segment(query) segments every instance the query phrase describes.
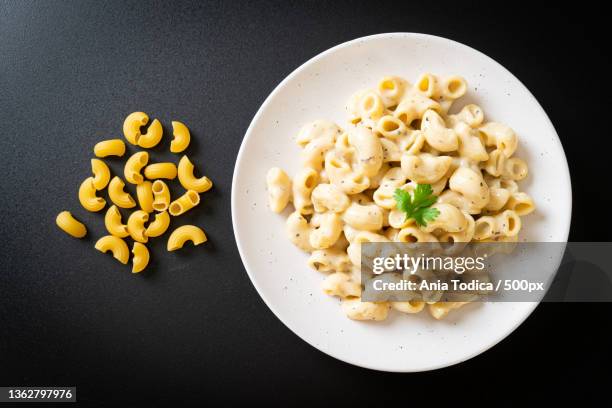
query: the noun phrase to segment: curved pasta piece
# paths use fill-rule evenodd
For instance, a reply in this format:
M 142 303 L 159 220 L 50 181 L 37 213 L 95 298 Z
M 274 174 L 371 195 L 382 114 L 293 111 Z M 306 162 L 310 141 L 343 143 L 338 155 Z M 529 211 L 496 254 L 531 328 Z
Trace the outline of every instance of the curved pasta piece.
M 357 173 L 353 171 L 348 163 L 337 156 L 336 151 L 330 151 L 326 154 L 325 161 L 325 170 L 329 180 L 346 194 L 357 194 L 367 189 L 370 184 L 369 178 Z
M 392 76 L 385 76 L 378 84 L 377 89 L 382 99 L 385 106 L 389 108 L 397 105 L 400 101 L 403 95 L 405 90 L 409 85 L 404 79 L 398 77 Z
M 496 228 L 497 224 L 495 218 L 491 216 L 482 216 L 475 220 L 475 229 L 473 239 L 479 241 L 483 241 L 488 239 L 492 237 L 496 232 Z
M 521 228 L 522 223 L 520 218 L 515 211 L 510 210 L 506 210 L 495 217 L 497 225 L 497 229 L 500 235 L 507 237 L 512 237 L 517 236 Z
M 334 245 L 339 239 L 342 232 L 342 223 L 339 215 L 333 212 L 329 212 L 325 213 L 318 213 L 313 216 L 310 224 L 312 229 L 309 238 L 310 244 L 313 248 L 320 249 L 326 249 Z
M 87 234 L 87 230 L 84 224 L 75 219 L 69 211 L 62 211 L 57 215 L 56 219 L 56 223 L 58 227 L 68 234 L 75 238 L 83 238 Z
M 456 243 L 467 243 L 473 240 L 475 229 L 475 222 L 473 217 L 467 212 L 463 212 L 464 216 L 467 221 L 467 227 L 463 230 L 459 232 L 447 232 L 439 236 L 438 240 L 443 243 L 455 244 Z
M 451 75 L 443 78 L 440 82 L 441 93 L 445 98 L 453 100 L 462 97 L 467 91 L 467 83 L 465 79 L 459 76 L 455 75 Z
M 528 176 L 528 166 L 523 160 L 516 157 L 513 157 L 508 159 L 507 158 L 502 175 L 507 178 L 514 180 L 521 180 Z
M 457 150 L 459 146 L 459 141 L 457 135 L 453 129 L 448 129 L 441 116 L 435 110 L 427 110 L 424 114 L 421 123 L 421 130 L 423 133 L 428 144 L 440 152 L 449 152 Z
M 286 207 L 291 199 L 292 189 L 292 182 L 288 175 L 280 168 L 274 167 L 269 170 L 266 176 L 266 180 L 268 193 L 268 202 L 271 210 L 276 213 L 282 212 Z
M 105 188 L 108 184 L 110 180 L 110 170 L 106 164 L 102 160 L 96 159 L 91 159 L 92 172 L 94 175 L 94 188 L 97 190 L 101 190 Z
M 167 179 L 171 180 L 177 177 L 177 168 L 175 164 L 168 162 L 163 163 L 154 163 L 149 165 L 145 167 L 144 172 L 145 177 L 150 180 L 161 179 Z
M 350 269 L 351 263 L 345 251 L 337 249 L 333 248 L 314 250 L 311 254 L 308 260 L 308 263 L 310 267 L 318 271 L 325 272 L 348 272 Z
M 133 266 L 132 269 L 132 273 L 138 273 L 144 270 L 149 263 L 150 255 L 148 250 L 146 246 L 139 242 L 134 242 L 132 249 L 133 256 L 132 261 Z
M 379 206 L 375 204 L 361 205 L 357 202 L 353 202 L 342 215 L 342 219 L 345 223 L 358 230 L 371 231 L 377 231 L 383 228 L 383 217 L 384 219 L 383 211 Z
M 149 118 L 147 114 L 143 112 L 134 112 L 129 114 L 124 121 L 123 128 L 123 132 L 126 139 L 133 145 L 137 145 L 140 137 L 141 137 L 141 127 L 145 126 L 148 122 Z
M 164 182 L 160 180 L 155 180 L 152 185 L 152 190 L 154 198 L 152 206 L 153 206 L 154 210 L 161 212 L 167 210 L 171 199 L 170 192 L 167 186 Z
M 366 320 L 381 321 L 386 319 L 388 315 L 389 306 L 387 302 L 362 302 L 360 298 L 348 298 L 342 300 L 341 307 L 346 316 L 353 320 Z
M 198 227 L 191 225 L 185 225 L 180 227 L 179 227 L 172 232 L 168 240 L 167 247 L 167 251 L 173 251 L 182 248 L 185 242 L 192 241 L 195 246 L 199 245 L 207 241 L 207 238 L 203 230 Z
M 146 180 L 136 186 L 137 198 L 140 206 L 143 211 L 150 213 L 154 211 L 153 204 L 153 200 L 152 183 Z
M 192 208 L 198 205 L 200 201 L 200 196 L 195 190 L 189 190 L 180 197 L 174 201 L 170 203 L 169 207 L 169 211 L 172 216 L 178 216 L 186 212 Z
M 477 131 L 469 127 L 466 123 L 460 122 L 454 127 L 459 140 L 458 152 L 460 156 L 475 162 L 487 161 L 489 159 L 489 155 L 487 152 Z
M 485 208 L 487 211 L 494 212 L 501 210 L 505 206 L 509 199 L 511 195 L 509 190 L 499 187 L 499 180 L 496 186 L 489 186 L 489 194 L 490 198 Z
M 354 127 L 349 131 L 348 136 L 349 144 L 355 148 L 356 153 L 354 170 L 366 177 L 372 177 L 376 175 L 380 169 L 383 163 L 383 153 L 382 146 L 379 139 L 370 129 L 363 127 Z
M 507 159 L 512 156 L 516 150 L 518 145 L 518 139 L 514 131 L 509 127 L 500 123 L 494 122 L 488 122 L 478 128 L 482 138 L 485 142 L 487 146 L 494 146 L 504 154 Z
M 311 194 L 313 190 L 319 182 L 319 175 L 313 168 L 302 168 L 294 177 L 292 185 L 292 189 L 293 203 L 296 210 L 305 215 L 312 214 L 314 210 L 311 198 Z
M 415 84 L 415 87 L 420 93 L 429 98 L 437 98 L 440 94 L 440 90 L 438 84 L 438 78 L 434 75 L 430 73 L 424 73 L 420 75 Z
M 113 203 L 119 207 L 124 208 L 132 208 L 136 206 L 136 203 L 129 193 L 124 191 L 125 184 L 119 176 L 115 176 L 111 181 L 108 187 L 108 191 L 109 197 Z
M 468 104 L 463 107 L 459 113 L 447 116 L 451 127 L 455 127 L 458 123 L 462 122 L 473 128 L 480 126 L 484 120 L 484 114 L 482 109 L 478 105 L 472 104 Z
M 350 204 L 350 200 L 346 194 L 333 184 L 326 183 L 317 185 L 312 191 L 311 198 L 315 211 L 320 213 L 330 211 L 338 213 L 343 212 Z
M 178 176 L 180 184 L 187 190 L 193 190 L 199 193 L 205 192 L 212 187 L 212 183 L 210 179 L 205 176 L 200 178 L 196 178 L 193 173 L 194 166 L 186 155 L 180 159 L 178 166 Z
M 535 210 L 535 205 L 533 200 L 530 196 L 523 192 L 518 192 L 511 194 L 506 203 L 505 202 L 505 207 L 510 210 L 513 210 L 516 214 L 520 216 L 524 216 L 529 214 Z M 507 189 L 503 191 L 508 191 Z
M 103 209 L 106 204 L 106 200 L 103 198 L 95 196 L 97 191 L 94 185 L 94 177 L 89 177 L 83 181 L 79 189 L 78 195 L 81 205 L 87 210 L 91 212 L 97 212 Z
M 442 108 L 438 102 L 423 95 L 413 89 L 411 89 L 406 92 L 392 115 L 402 121 L 405 125 L 409 126 L 414 125 L 414 122 L 420 120 L 426 110 L 432 109 L 438 111 L 442 111 Z
M 156 237 L 160 236 L 164 234 L 168 228 L 170 224 L 170 217 L 167 211 L 156 213 L 154 221 L 150 223 L 145 232 L 146 236 L 151 237 Z
M 122 140 L 118 139 L 112 139 L 99 142 L 94 147 L 94 155 L 101 158 L 109 156 L 116 156 L 120 157 L 124 155 L 126 149 L 125 144 Z
M 123 264 L 127 264 L 129 259 L 129 250 L 127 245 L 124 240 L 118 237 L 110 235 L 108 235 L 99 239 L 96 243 L 95 248 L 101 252 L 105 253 L 111 250 L 113 257 Z
M 487 161 L 482 164 L 483 167 L 486 172 L 495 177 L 501 176 L 505 169 L 506 157 L 502 151 L 498 149 L 489 152 L 489 157 Z
M 361 295 L 361 286 L 359 283 L 352 280 L 350 275 L 342 272 L 336 272 L 327 276 L 322 283 L 322 289 L 324 293 L 330 296 L 336 296 L 342 298 L 359 298 Z
M 330 150 L 334 148 L 335 135 L 325 135 L 314 139 L 304 146 L 303 150 L 300 153 L 300 157 L 303 167 L 310 167 L 318 171 L 321 171 L 323 167 L 325 154 Z
M 421 227 L 422 230 L 429 233 L 436 231 L 434 230 L 440 229 L 446 232 L 455 233 L 464 231 L 468 225 L 468 221 L 462 212 L 456 207 L 450 204 L 442 203 L 437 203 L 430 207 L 437 209 L 439 213 L 437 217 L 433 220 L 428 222 L 426 226 Z
M 307 124 L 302 127 L 297 135 L 296 142 L 299 146 L 303 148 L 311 141 L 321 137 L 330 137 L 335 140 L 336 136 L 341 133 L 341 129 L 334 123 L 326 120 L 317 120 Z
M 401 162 L 401 167 L 406 177 L 415 182 L 421 184 L 432 184 L 440 180 L 448 171 L 452 163 L 452 158 L 448 156 L 437 156 L 427 153 L 422 153 L 418 155 L 403 154 Z
M 310 252 L 314 250 L 310 244 L 310 240 L 309 238 L 311 230 L 307 220 L 302 215 L 298 210 L 290 214 L 286 221 L 286 232 L 289 239 L 295 246 L 305 251 Z
M 117 206 L 113 205 L 106 211 L 105 217 L 105 226 L 107 230 L 111 235 L 116 236 L 120 238 L 124 238 L 130 235 L 127 226 L 122 223 L 121 218 L 121 214 Z
M 390 115 L 387 115 L 380 118 L 377 123 L 376 127 L 376 131 L 384 137 L 395 141 L 399 139 L 401 136 L 405 135 L 407 130 L 406 125 L 402 121 L 395 117 Z
M 127 227 L 129 233 L 132 239 L 138 242 L 145 243 L 148 241 L 148 237 L 145 233 L 146 229 L 144 225 L 149 219 L 149 215 L 146 211 L 138 210 L 132 213 L 128 218 Z
M 137 185 L 142 183 L 144 179 L 141 173 L 141 169 L 147 165 L 149 158 L 148 152 L 137 152 L 132 155 L 126 162 L 124 168 L 124 176 L 126 180 L 132 184 L 136 184 Z
M 381 97 L 373 90 L 367 90 L 359 97 L 357 104 L 357 113 L 363 125 L 371 128 L 375 126 L 376 121 L 382 117 L 385 109 L 385 106 Z
M 145 148 L 151 148 L 157 145 L 161 141 L 163 134 L 163 130 L 160 121 L 156 118 L 150 125 L 146 133 L 137 138 L 138 146 Z
M 380 183 L 380 185 L 373 194 L 373 200 L 380 207 L 391 210 L 397 206 L 394 198 L 394 193 L 396 189 L 402 186 L 406 183 L 406 177 L 400 167 L 391 167 L 385 174 Z
M 453 191 L 458 192 L 469 200 L 470 204 L 481 209 L 486 206 L 490 199 L 490 194 L 489 189 L 481 173 L 466 167 L 460 167 L 455 170 L 449 180 L 449 188 Z
M 172 121 L 173 133 L 174 138 L 171 142 L 170 147 L 170 151 L 173 153 L 179 153 L 185 150 L 188 146 L 190 142 L 190 134 L 189 130 L 186 125 L 180 122 L 176 121 Z

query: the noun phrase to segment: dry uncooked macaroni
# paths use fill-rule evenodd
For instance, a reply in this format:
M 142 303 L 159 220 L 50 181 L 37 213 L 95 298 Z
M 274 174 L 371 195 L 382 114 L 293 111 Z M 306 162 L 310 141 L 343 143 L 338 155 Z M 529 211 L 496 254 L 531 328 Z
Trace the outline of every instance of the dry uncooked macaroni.
M 106 140 L 98 143 L 94 146 L 94 153 L 96 156 L 101 158 L 109 156 L 118 156 L 120 157 L 124 155 L 126 147 L 124 142 L 120 139 L 114 139 L 110 140 Z
M 168 240 L 167 247 L 167 251 L 173 251 L 182 248 L 186 241 L 191 241 L 196 246 L 201 244 L 207 241 L 207 238 L 203 230 L 195 226 L 191 225 L 185 225 L 180 227 L 179 227 L 172 232 Z
M 87 232 L 85 225 L 75 219 L 69 211 L 62 211 L 56 218 L 56 223 L 58 226 L 60 228 L 68 234 L 76 238 L 81 238 L 85 236 Z
M 194 166 L 187 156 L 183 156 L 179 162 L 178 169 L 178 176 L 180 184 L 187 190 L 193 190 L 199 193 L 207 192 L 212 187 L 212 182 L 208 177 L 204 176 L 200 178 L 196 178 L 193 173 L 194 171 Z
M 106 199 L 97 196 L 97 192 L 108 187 L 108 194 L 114 205 L 109 207 L 104 217 L 105 226 L 109 234 L 97 240 L 95 248 L 102 252 L 112 252 L 114 258 L 124 264 L 128 263 L 130 255 L 129 247 L 124 238 L 133 239 L 132 254 L 132 273 L 139 273 L 149 265 L 150 254 L 145 244 L 150 238 L 159 237 L 167 231 L 171 223 L 170 214 L 175 217 L 180 215 L 198 205 L 200 201 L 200 194 L 212 188 L 212 182 L 206 177 L 196 178 L 193 173 L 195 165 L 184 155 L 178 164 L 167 162 L 149 164 L 149 152 L 141 151 L 130 155 L 124 166 L 124 176 L 129 183 L 135 184 L 138 201 L 140 208 L 130 213 L 124 225 L 120 208 L 133 208 L 137 203 L 125 189 L 125 184 L 119 176 L 111 177 L 111 171 L 104 161 L 97 159 L 90 160 L 93 177 L 86 178 L 79 188 L 78 195 L 81 205 L 87 210 L 93 212 L 101 211 L 106 205 Z M 156 119 L 151 123 L 146 132 L 142 133 L 141 128 L 149 122 L 149 116 L 143 112 L 134 112 L 125 119 L 123 129 L 125 137 L 131 144 L 146 148 L 152 148 L 160 142 L 163 135 L 161 123 Z M 192 241 L 195 246 L 206 242 L 207 238 L 203 230 L 193 225 L 185 225 L 175 229 L 169 237 L 167 243 L 168 252 L 182 248 L 186 241 Z M 56 223 L 61 230 L 76 238 L 82 238 L 88 233 L 85 225 L 75 219 L 69 211 L 61 211 L 56 218 Z M 94 146 L 94 152 L 97 157 L 124 156 L 126 149 L 125 143 L 117 138 L 100 142 Z M 170 146 L 171 153 L 183 152 L 190 144 L 190 132 L 183 123 L 172 121 L 174 138 Z M 171 203 L 170 191 L 165 182 L 159 179 L 174 180 L 178 176 L 181 184 L 187 192 Z
M 269 204 L 272 211 L 280 213 L 292 202 L 293 210 L 286 222 L 287 235 L 293 244 L 310 254 L 308 265 L 327 274 L 322 287 L 326 294 L 341 298 L 343 311 L 349 318 L 357 320 L 385 320 L 390 309 L 409 314 L 417 313 L 426 308 L 434 318 L 440 319 L 467 302 L 361 302 L 360 245 L 364 242 L 429 242 L 516 241 L 522 224 L 521 218 L 535 210 L 535 205 L 530 196 L 520 190 L 517 183 L 528 175 L 527 163 L 514 156 L 519 140 L 511 128 L 498 122 L 485 122 L 483 109 L 471 103 L 450 114 L 452 103 L 467 92 L 467 84 L 463 78 L 453 75 L 443 77 L 425 73 L 412 84 L 402 78 L 390 76 L 382 79 L 375 88 L 359 91 L 350 98 L 346 108 L 349 118 L 344 128 L 323 119 L 304 125 L 297 137 L 302 167 L 292 179 L 280 168 L 271 168 L 266 176 Z M 394 193 L 397 188 L 411 193 L 418 184 L 430 184 L 438 200 L 434 206 L 440 214 L 425 226 L 419 226 L 396 207 Z
M 172 123 L 174 139 L 171 142 L 170 151 L 174 153 L 179 153 L 185 150 L 188 146 L 190 142 L 190 133 L 188 128 L 182 123 L 177 121 L 173 121 Z
M 149 165 L 145 167 L 144 173 L 146 178 L 150 180 L 163 179 L 167 179 L 171 180 L 177 177 L 177 166 L 173 163 L 155 163 Z

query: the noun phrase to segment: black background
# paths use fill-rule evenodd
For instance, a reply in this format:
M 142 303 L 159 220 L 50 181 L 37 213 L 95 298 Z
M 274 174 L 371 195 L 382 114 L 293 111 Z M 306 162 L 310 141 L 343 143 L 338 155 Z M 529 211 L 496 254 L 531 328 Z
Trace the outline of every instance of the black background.
M 386 403 L 400 398 L 406 404 L 464 401 L 462 405 L 511 405 L 520 400 L 531 403 L 576 397 L 588 404 L 603 396 L 610 376 L 592 371 L 610 364 L 609 304 L 542 304 L 518 330 L 492 349 L 460 365 L 432 372 L 400 375 L 370 371 L 339 362 L 309 346 L 283 326 L 265 306 L 251 284 L 239 259 L 231 227 L 230 192 L 234 161 L 244 134 L 259 105 L 280 81 L 303 62 L 336 44 L 370 34 L 401 31 L 435 34 L 467 44 L 491 56 L 515 74 L 535 95 L 556 127 L 568 157 L 573 183 L 573 221 L 570 239 L 576 241 L 610 241 L 610 197 L 601 192 L 609 182 L 610 96 L 610 61 L 606 36 L 610 23 L 604 13 L 582 1 L 566 9 L 502 3 L 441 5 L 424 2 L 216 2 L 196 3 L 162 2 L 0 1 L 0 241 L 0 385 L 77 385 L 79 401 L 92 403 L 185 401 L 232 402 L 258 399 L 273 403 Z M 181 222 L 202 224 L 211 240 L 206 246 L 165 254 L 163 238 L 154 243 L 152 264 L 143 276 L 134 276 L 92 248 L 95 239 L 103 234 L 102 215 L 88 213 L 79 206 L 76 193 L 81 180 L 90 173 L 89 154 L 100 139 L 121 137 L 121 125 L 126 114 L 139 109 L 167 124 L 176 118 L 190 126 L 194 142 L 188 153 L 215 182 L 215 189 L 203 196 L 202 208 Z M 89 239 L 73 240 L 57 229 L 53 219 L 60 210 L 69 209 L 90 228 Z M 154 159 L 167 159 L 168 139 L 153 154 Z M 118 171 L 121 159 L 110 163 Z

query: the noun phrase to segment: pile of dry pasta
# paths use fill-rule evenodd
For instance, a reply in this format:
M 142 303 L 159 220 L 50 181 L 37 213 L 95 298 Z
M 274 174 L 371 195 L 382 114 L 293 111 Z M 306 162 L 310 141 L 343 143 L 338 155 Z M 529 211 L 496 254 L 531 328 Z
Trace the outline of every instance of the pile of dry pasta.
M 171 216 L 175 217 L 185 213 L 199 204 L 200 200 L 199 194 L 208 191 L 212 186 L 211 180 L 205 176 L 198 178 L 194 176 L 194 165 L 185 154 L 176 166 L 173 162 L 149 163 L 149 154 L 145 151 L 139 151 L 130 156 L 124 165 L 124 179 L 129 183 L 136 185 L 137 198 L 140 209 L 131 212 L 125 225 L 118 207 L 128 209 L 138 207 L 135 199 L 124 190 L 125 182 L 117 175 L 111 179 L 111 172 L 105 161 L 98 159 L 91 159 L 93 177 L 86 178 L 79 188 L 78 195 L 81 205 L 90 212 L 98 212 L 106 208 L 106 200 L 96 194 L 108 186 L 108 196 L 113 204 L 107 210 L 104 218 L 105 226 L 109 234 L 97 240 L 95 248 L 104 253 L 111 251 L 115 259 L 126 265 L 129 261 L 130 251 L 124 238 L 130 237 L 134 242 L 132 248 L 132 273 L 142 272 L 149 263 L 150 253 L 145 245 L 148 239 L 161 236 L 170 226 Z M 150 149 L 159 144 L 163 135 L 161 123 L 156 119 L 150 124 L 145 133 L 141 132 L 143 126 L 147 125 L 149 121 L 148 114 L 141 112 L 134 112 L 127 116 L 123 125 L 123 133 L 128 142 L 141 148 Z M 208 241 L 203 229 L 193 225 L 184 225 L 175 229 L 168 238 L 167 250 L 172 251 L 182 248 L 185 242 L 192 241 L 195 246 Z M 82 238 L 88 233 L 84 224 L 74 218 L 69 211 L 62 211 L 56 218 L 57 225 L 68 234 L 76 238 Z M 173 137 L 169 149 L 173 153 L 181 153 L 188 147 L 191 138 L 189 130 L 182 122 L 172 121 Z M 122 157 L 126 151 L 125 143 L 120 138 L 98 142 L 94 148 L 94 155 L 99 158 L 110 156 Z M 184 194 L 172 201 L 170 191 L 164 180 L 173 180 L 177 177 L 182 187 L 186 190 Z M 154 213 L 154 219 L 149 222 L 150 215 Z

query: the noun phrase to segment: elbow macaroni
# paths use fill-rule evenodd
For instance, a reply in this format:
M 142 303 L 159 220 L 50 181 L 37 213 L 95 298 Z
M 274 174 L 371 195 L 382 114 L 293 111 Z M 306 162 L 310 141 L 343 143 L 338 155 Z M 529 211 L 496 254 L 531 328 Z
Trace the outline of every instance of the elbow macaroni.
M 117 206 L 113 205 L 107 211 L 105 217 L 105 226 L 108 232 L 112 235 L 120 238 L 124 238 L 130 235 L 129 234 L 128 227 L 121 222 L 121 214 Z
M 169 208 L 169 213 L 173 216 L 178 216 L 186 212 L 199 204 L 200 200 L 199 194 L 193 190 L 189 190 L 180 197 L 174 201 L 170 203 Z
M 79 189 L 78 195 L 81 205 L 87 210 L 91 212 L 97 212 L 103 209 L 106 204 L 106 200 L 100 197 L 96 197 L 96 190 L 93 177 L 89 177 L 83 181 Z
M 160 236 L 164 234 L 168 228 L 170 224 L 170 217 L 168 212 L 164 211 L 163 212 L 157 213 L 153 222 L 150 223 L 145 232 L 147 237 L 156 237 Z
M 110 170 L 106 164 L 101 160 L 96 159 L 92 159 L 91 162 L 92 172 L 94 175 L 94 179 L 93 183 L 96 190 L 101 190 L 105 188 L 108 184 L 110 180 Z
M 134 112 L 127 116 L 124 122 L 123 128 L 124 136 L 131 144 L 146 148 L 151 148 L 157 145 L 161 140 L 163 134 L 163 130 L 160 122 L 156 119 L 151 123 L 145 134 L 141 134 L 141 128 L 147 124 L 149 120 L 149 118 L 147 114 L 143 112 Z
M 153 200 L 152 183 L 149 181 L 144 181 L 136 186 L 137 196 L 138 201 L 142 210 L 150 213 L 154 211 L 153 204 Z
M 207 238 L 203 230 L 196 226 L 190 225 L 185 225 L 180 227 L 179 227 L 172 232 L 168 240 L 167 245 L 167 251 L 173 251 L 182 248 L 185 242 L 190 241 L 196 246 L 201 244 L 207 241 Z
M 126 149 L 125 144 L 122 140 L 118 139 L 113 139 L 111 140 L 107 140 L 97 143 L 94 147 L 94 153 L 96 157 L 103 158 L 109 156 L 116 156 L 120 157 L 124 155 Z
M 108 187 L 108 191 L 109 197 L 113 203 L 119 207 L 124 208 L 132 208 L 136 206 L 136 203 L 129 193 L 124 191 L 125 184 L 121 178 L 116 175 L 111 181 Z
M 113 257 L 123 264 L 127 264 L 129 259 L 129 250 L 127 245 L 124 240 L 115 236 L 109 235 L 101 238 L 96 242 L 95 247 L 98 250 L 104 253 L 111 251 L 113 255 Z
M 131 144 L 136 145 L 138 144 L 138 140 L 141 135 L 140 129 L 148 123 L 149 119 L 148 115 L 143 112 L 134 112 L 128 115 L 124 121 L 123 128 L 123 132 L 125 137 Z
M 84 224 L 75 219 L 69 211 L 61 211 L 56 218 L 56 222 L 57 226 L 65 232 L 73 237 L 78 238 L 83 238 L 87 234 L 87 230 Z
M 282 170 L 278 168 L 271 168 L 268 172 L 266 178 L 269 199 L 268 201 L 270 209 L 274 212 L 278 213 L 282 212 L 289 202 L 291 198 L 291 180 L 287 174 Z
M 413 85 L 401 78 L 389 76 L 382 79 L 375 89 L 362 90 L 352 95 L 346 107 L 350 116 L 345 130 L 331 122 L 319 120 L 303 126 L 297 137 L 302 167 L 292 179 L 280 168 L 271 168 L 266 176 L 269 204 L 272 211 L 280 213 L 292 202 L 293 210 L 286 220 L 286 233 L 291 243 L 310 254 L 308 265 L 319 271 L 329 273 L 322 286 L 326 294 L 340 297 L 342 309 L 349 318 L 357 320 L 385 320 L 390 308 L 409 315 L 427 309 L 434 318 L 439 319 L 468 302 L 441 302 L 442 293 L 432 293 L 425 301 L 393 302 L 362 302 L 360 280 L 361 244 L 365 242 L 413 242 L 448 243 L 478 241 L 516 241 L 522 225 L 521 217 L 534 211 L 535 205 L 530 196 L 519 190 L 517 182 L 528 176 L 528 165 L 515 156 L 519 140 L 512 129 L 499 123 L 485 121 L 483 109 L 474 104 L 465 105 L 458 113 L 448 114 L 453 103 L 467 92 L 467 83 L 463 78 L 453 75 L 441 77 L 426 72 Z M 397 188 L 412 192 L 418 184 L 430 184 L 437 199 L 438 217 L 421 227 L 396 208 L 394 193 Z
M 200 178 L 196 178 L 193 173 L 194 169 L 194 166 L 187 156 L 183 156 L 179 162 L 178 169 L 177 171 L 180 184 L 187 190 L 193 190 L 199 193 L 207 192 L 212 186 L 212 182 L 208 177 L 204 176 Z
M 188 128 L 183 123 L 176 121 L 172 121 L 173 133 L 174 139 L 171 141 L 170 150 L 173 153 L 179 153 L 185 150 L 188 146 L 190 142 L 190 133 Z
M 138 273 L 144 270 L 149 263 L 150 255 L 148 250 L 146 246 L 139 242 L 134 242 L 132 250 L 133 256 L 132 262 L 133 266 L 132 269 L 132 273 Z
M 157 163 L 151 164 L 145 167 L 144 172 L 145 177 L 150 180 L 161 179 L 167 179 L 171 180 L 177 177 L 177 169 L 175 164 L 166 162 L 167 163 Z
M 149 158 L 148 152 L 137 152 L 130 157 L 126 162 L 124 169 L 124 176 L 126 180 L 132 184 L 138 185 L 144 181 L 144 179 L 141 173 L 141 169 L 147 165 Z
M 144 225 L 149 219 L 149 214 L 146 212 L 141 210 L 137 210 L 130 215 L 128 219 L 127 225 L 127 229 L 131 238 L 135 241 L 145 243 L 148 241 L 148 237 L 145 233 L 146 229 Z
M 157 211 L 166 211 L 170 203 L 170 199 L 171 199 L 169 190 L 167 186 L 164 182 L 160 180 L 153 181 L 152 188 L 153 196 L 154 198 L 152 206 Z

